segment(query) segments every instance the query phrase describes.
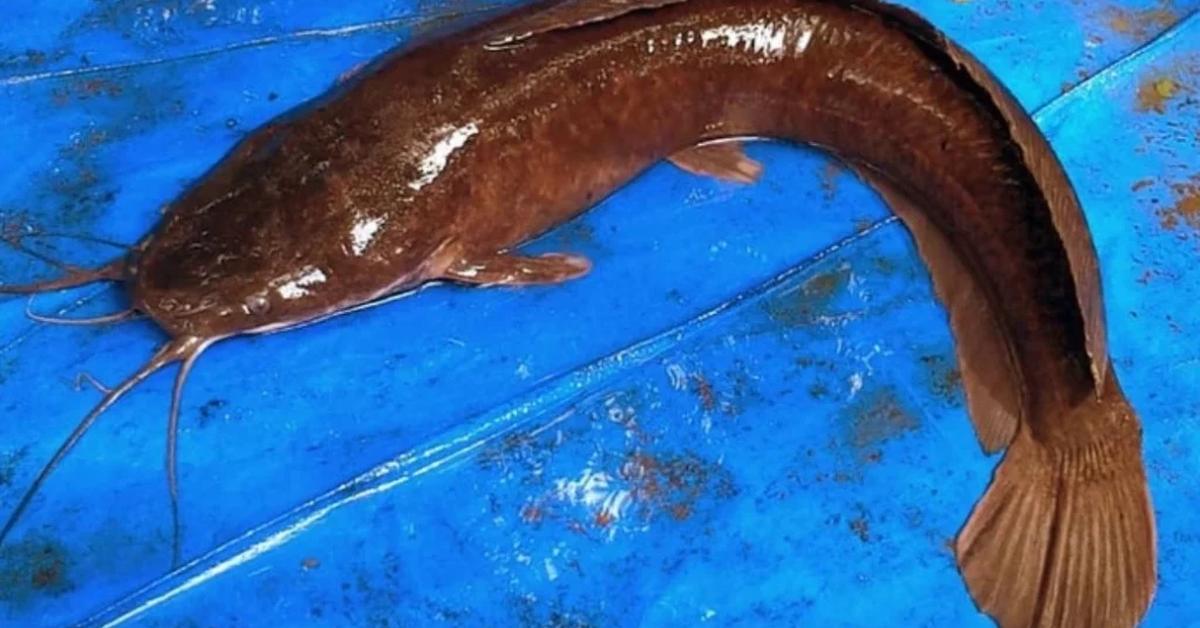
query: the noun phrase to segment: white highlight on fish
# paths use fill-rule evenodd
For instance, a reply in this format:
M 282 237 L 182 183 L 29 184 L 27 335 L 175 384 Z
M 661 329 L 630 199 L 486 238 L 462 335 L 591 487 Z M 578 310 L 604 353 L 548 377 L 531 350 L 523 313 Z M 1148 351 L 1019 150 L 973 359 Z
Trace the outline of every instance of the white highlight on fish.
M 311 266 L 306 266 L 293 278 L 277 288 L 277 292 L 282 298 L 291 300 L 307 296 L 310 292 L 307 287 L 323 283 L 327 280 L 327 277 L 321 269 Z
M 808 26 L 802 29 L 797 39 L 794 52 L 798 55 L 806 51 L 815 33 L 815 30 L 812 26 Z
M 777 57 L 783 55 L 788 28 L 787 24 L 774 24 L 766 22 L 758 22 L 749 24 L 735 25 L 724 25 L 702 31 L 700 35 L 703 46 L 707 47 L 711 43 L 723 40 L 724 45 L 733 48 L 739 48 L 744 47 L 746 51 L 769 57 Z
M 446 167 L 452 154 L 464 146 L 473 137 L 479 132 L 478 123 L 472 122 L 457 128 L 447 127 L 446 135 L 435 144 L 419 165 L 420 175 L 416 180 L 410 182 L 408 186 L 414 191 L 418 191 L 436 179 Z
M 386 217 L 369 217 L 371 218 L 361 219 L 355 223 L 351 230 L 351 246 L 353 251 L 356 256 L 361 256 L 370 245 L 378 231 L 386 221 Z

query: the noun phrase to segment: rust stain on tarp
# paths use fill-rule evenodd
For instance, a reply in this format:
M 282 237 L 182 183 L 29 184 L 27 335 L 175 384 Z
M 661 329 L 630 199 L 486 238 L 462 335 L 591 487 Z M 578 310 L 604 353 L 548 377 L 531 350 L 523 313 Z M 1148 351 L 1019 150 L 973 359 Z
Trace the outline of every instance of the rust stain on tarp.
M 903 408 L 894 391 L 884 390 L 865 398 L 847 413 L 848 420 L 847 429 L 847 440 L 852 447 L 864 453 L 872 451 L 881 443 L 897 436 L 914 431 L 920 426 L 917 418 Z
M 805 295 L 812 298 L 821 299 L 829 298 L 841 287 L 845 285 L 849 276 L 849 268 L 842 267 L 834 271 L 817 275 L 803 283 L 802 289 Z
M 1141 191 L 1143 189 L 1150 187 L 1155 183 L 1154 179 L 1141 179 L 1133 184 L 1130 189 L 1135 192 Z
M 557 480 L 553 489 L 526 501 L 519 509 L 518 517 L 525 525 L 536 526 L 554 522 L 582 535 L 591 536 L 591 531 L 612 534 L 620 530 L 641 529 L 646 524 L 664 516 L 673 521 L 682 522 L 691 519 L 695 513 L 717 500 L 728 500 L 738 493 L 731 475 L 718 463 L 687 452 L 675 454 L 660 454 L 642 450 L 634 450 L 600 468 L 589 469 L 578 478 Z
M 0 455 L 0 487 L 7 487 L 11 486 L 17 469 L 27 455 L 28 451 L 28 446 L 24 446 L 14 451 L 6 452 Z
M 42 67 L 48 62 L 58 62 L 66 56 L 65 51 L 57 51 L 50 53 L 36 49 L 27 49 L 23 51 L 5 53 L 0 50 L 0 70 L 32 70 Z
M 70 563 L 65 550 L 60 544 L 46 539 L 28 538 L 22 541 L 0 548 L 0 601 L 18 606 L 24 605 L 37 596 L 48 595 L 57 596 L 73 589 L 74 585 L 69 578 Z
M 798 327 L 813 324 L 817 319 L 820 312 L 824 310 L 833 296 L 847 286 L 852 274 L 852 269 L 847 263 L 833 270 L 818 274 L 808 279 L 797 289 L 790 290 L 765 302 L 762 306 L 772 321 L 787 327 Z
M 549 457 L 552 446 L 540 441 L 533 435 L 526 432 L 519 432 L 506 435 L 495 444 L 484 449 L 477 458 L 480 468 L 505 470 L 521 465 L 537 465 Z
M 839 177 L 843 171 L 843 167 L 837 161 L 831 161 L 823 167 L 820 176 L 820 183 L 826 200 L 831 201 L 836 198 L 838 191 Z
M 1194 231 L 1200 231 L 1200 174 L 1195 174 L 1190 181 L 1172 184 L 1171 188 L 1175 196 L 1175 204 L 1168 208 L 1162 208 L 1157 211 L 1161 226 L 1167 231 L 1177 231 L 1180 226 L 1185 226 Z
M 53 81 L 39 94 L 54 108 L 71 108 L 79 101 L 94 101 L 85 105 L 90 113 L 86 123 L 78 126 L 65 135 L 59 129 L 54 132 L 59 142 L 57 153 L 34 178 L 36 191 L 35 204 L 48 206 L 49 211 L 38 213 L 44 218 L 53 216 L 52 228 L 91 234 L 90 226 L 99 212 L 112 205 L 120 188 L 112 178 L 112 162 L 103 155 L 109 145 L 147 132 L 165 121 L 176 119 L 184 114 L 185 107 L 174 84 L 179 80 L 168 68 L 159 68 L 153 77 L 129 70 L 105 72 L 102 76 L 84 78 L 68 77 Z
M 1153 112 L 1162 114 L 1183 109 L 1193 109 L 1200 104 L 1197 99 L 1197 80 L 1200 76 L 1200 55 L 1193 54 L 1176 59 L 1166 64 L 1147 69 L 1140 77 L 1134 100 L 1135 109 L 1140 113 Z M 1186 123 L 1195 119 L 1194 112 L 1188 112 L 1179 120 L 1166 121 L 1165 127 L 1175 133 L 1182 129 L 1195 130 L 1195 125 Z
M 1181 93 L 1182 87 L 1176 80 L 1170 77 L 1157 77 L 1144 80 L 1137 91 L 1137 110 L 1141 112 L 1153 111 L 1157 113 L 1162 114 L 1166 112 L 1167 103 Z
M 123 94 L 124 88 L 121 83 L 104 78 L 86 78 L 82 79 L 71 79 L 50 91 L 54 104 L 60 107 L 71 105 L 75 101 L 85 101 L 99 97 L 118 98 Z
M 649 519 L 657 512 L 667 513 L 675 521 L 687 519 L 696 509 L 697 503 L 708 494 L 725 500 L 737 493 L 730 474 L 719 465 L 689 452 L 670 456 L 659 456 L 642 452 L 634 452 L 620 468 L 620 477 L 630 484 L 634 502 L 642 507 L 642 518 Z
M 1157 33 L 1169 28 L 1178 22 L 1180 17 L 1171 0 L 1161 0 L 1156 8 L 1137 10 L 1132 10 L 1114 6 L 1109 8 L 1106 12 L 1108 25 L 1115 32 L 1143 41 Z
M 962 389 L 962 375 L 954 358 L 939 354 L 921 355 L 920 360 L 926 371 L 931 392 L 939 398 L 948 403 L 959 403 Z
M 848 526 L 852 532 L 861 542 L 866 543 L 870 542 L 871 538 L 870 523 L 870 514 L 862 504 L 857 504 L 858 514 L 848 521 Z
M 693 389 L 701 404 L 704 411 L 712 411 L 717 405 L 716 398 L 711 383 L 701 374 L 692 374 Z

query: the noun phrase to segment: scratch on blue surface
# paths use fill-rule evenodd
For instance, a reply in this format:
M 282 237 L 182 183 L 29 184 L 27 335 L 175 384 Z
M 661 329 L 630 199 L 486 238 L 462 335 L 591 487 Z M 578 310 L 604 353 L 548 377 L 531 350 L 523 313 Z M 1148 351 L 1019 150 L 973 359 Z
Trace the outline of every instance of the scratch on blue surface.
M 128 61 L 138 61 L 155 52 L 172 53 L 164 56 L 178 58 L 205 52 L 236 50 L 260 40 L 282 41 L 299 32 L 302 37 L 342 37 L 369 29 L 391 30 L 407 24 L 443 21 L 447 16 L 463 16 L 510 2 L 393 2 L 368 0 L 347 5 L 241 0 L 182 2 L 178 0 L 109 0 L 100 4 L 89 0 L 65 0 L 53 3 L 16 5 L 8 16 L 13 23 L 39 25 L 36 29 L 10 29 L 0 35 L 0 75 L 41 74 L 27 71 L 38 68 L 50 72 L 97 66 L 119 66 Z
M 176 56 L 142 59 L 132 62 L 71 68 L 12 76 L 0 78 L 0 86 L 17 85 L 34 81 L 65 78 L 107 73 L 144 67 L 197 59 L 247 48 L 253 48 L 301 40 L 342 37 L 366 31 L 390 31 L 401 27 L 418 28 L 423 25 L 442 22 L 445 17 L 401 17 L 320 29 L 302 29 L 275 36 L 266 36 L 224 45 L 220 47 L 192 52 Z M 458 14 L 464 17 L 496 11 L 496 5 Z

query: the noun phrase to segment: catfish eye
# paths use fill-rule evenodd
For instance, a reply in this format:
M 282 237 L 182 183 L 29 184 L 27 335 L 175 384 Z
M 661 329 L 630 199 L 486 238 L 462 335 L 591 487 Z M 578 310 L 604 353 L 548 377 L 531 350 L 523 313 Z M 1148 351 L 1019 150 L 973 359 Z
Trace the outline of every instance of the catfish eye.
M 260 315 L 266 313 L 270 308 L 270 303 L 264 293 L 257 293 L 246 298 L 245 302 L 245 306 L 248 311 L 253 314 Z

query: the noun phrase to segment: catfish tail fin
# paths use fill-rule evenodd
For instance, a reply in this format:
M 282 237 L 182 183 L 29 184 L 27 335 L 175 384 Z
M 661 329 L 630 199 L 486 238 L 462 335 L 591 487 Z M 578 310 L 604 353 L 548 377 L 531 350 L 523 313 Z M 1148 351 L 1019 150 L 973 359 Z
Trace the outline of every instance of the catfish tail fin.
M 1114 385 L 1106 391 L 1107 401 L 1091 399 L 1060 420 L 1104 424 L 1105 431 L 1089 429 L 1092 442 L 1076 447 L 1063 446 L 1061 438 L 1048 438 L 1053 444 L 1042 443 L 1024 424 L 1011 444 L 988 489 L 957 538 L 955 547 L 959 568 L 977 605 L 1003 628 L 1092 626 L 1135 627 L 1149 606 L 1156 584 L 1154 519 L 1142 461 L 1140 428 L 1124 400 L 1113 404 Z M 1098 421 L 1079 416 L 1080 411 L 1111 416 Z

